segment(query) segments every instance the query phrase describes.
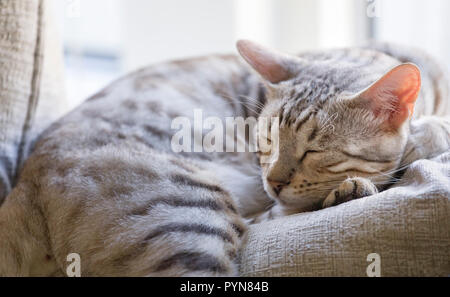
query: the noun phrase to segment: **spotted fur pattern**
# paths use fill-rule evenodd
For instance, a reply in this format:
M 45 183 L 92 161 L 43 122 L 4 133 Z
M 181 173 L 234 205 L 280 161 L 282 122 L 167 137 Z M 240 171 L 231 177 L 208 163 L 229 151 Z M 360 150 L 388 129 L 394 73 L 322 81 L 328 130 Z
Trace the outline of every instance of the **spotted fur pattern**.
M 219 276 L 236 275 L 240 246 L 245 238 L 246 226 L 244 219 L 251 219 L 255 222 L 323 206 L 329 206 L 372 193 L 379 188 L 359 186 L 368 183 L 366 174 L 332 174 L 324 169 L 340 171 L 339 162 L 351 160 L 363 170 L 387 171 L 431 154 L 428 150 L 416 150 L 419 137 L 388 151 L 383 147 L 390 142 L 377 129 L 365 124 L 371 119 L 360 111 L 348 109 L 336 99 L 363 90 L 400 61 L 379 51 L 360 49 L 346 49 L 303 54 L 302 71 L 293 79 L 275 86 L 266 84 L 236 56 L 213 56 L 160 64 L 138 71 L 119 80 L 89 99 L 85 103 L 56 123 L 41 136 L 22 171 L 19 182 L 0 209 L 0 275 L 18 276 L 35 275 L 64 275 L 67 254 L 78 253 L 81 257 L 81 272 L 83 276 Z M 201 108 L 205 116 L 278 116 L 280 120 L 280 157 L 272 164 L 259 166 L 257 155 L 250 153 L 173 153 L 169 142 L 175 131 L 170 129 L 172 119 L 181 115 L 192 119 L 194 108 Z M 267 179 L 275 179 L 284 184 L 274 188 L 267 186 Z M 443 125 L 435 119 L 420 125 Z M 426 105 L 438 110 L 430 100 Z M 343 150 L 349 146 L 360 150 Z M 371 143 L 359 144 L 373 138 Z M 434 146 L 440 150 L 444 144 Z

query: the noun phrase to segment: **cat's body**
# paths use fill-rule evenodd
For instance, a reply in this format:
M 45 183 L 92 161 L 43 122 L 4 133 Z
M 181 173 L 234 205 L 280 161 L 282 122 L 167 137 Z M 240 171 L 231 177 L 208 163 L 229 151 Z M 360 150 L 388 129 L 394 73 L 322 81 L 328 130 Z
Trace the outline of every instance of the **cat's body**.
M 253 190 L 263 199 L 264 195 L 255 154 L 215 154 L 202 153 L 180 154 L 172 153 L 170 142 L 175 130 L 170 129 L 172 119 L 179 116 L 193 117 L 193 108 L 202 108 L 205 117 L 213 115 L 221 117 L 252 113 L 232 98 L 242 95 L 257 97 L 258 79 L 235 57 L 210 57 L 202 59 L 170 63 L 143 70 L 116 83 L 88 101 L 48 130 L 41 138 L 23 170 L 20 181 L 0 209 L 1 224 L 0 275 L 43 275 L 65 272 L 67 254 L 80 253 L 82 275 L 225 275 L 236 274 L 234 259 L 238 254 L 239 243 L 246 228 L 237 212 L 236 203 L 228 192 L 236 192 L 235 187 L 224 188 L 216 174 L 228 175 L 225 179 L 247 180 L 248 191 L 239 195 L 250 195 Z M 4 219 L 14 221 L 22 217 L 21 225 L 4 228 Z M 260 188 L 259 192 L 253 187 L 256 183 Z
M 201 108 L 205 117 L 258 116 L 260 104 L 265 104 L 266 97 L 289 97 L 283 108 L 282 134 L 287 125 L 301 124 L 301 113 L 312 104 L 326 105 L 337 94 L 348 94 L 362 91 L 402 61 L 372 50 L 352 49 L 302 55 L 305 60 L 315 61 L 299 75 L 295 88 L 265 89 L 260 79 L 236 56 L 215 56 L 162 64 L 145 69 L 121 79 L 86 102 L 47 130 L 36 144 L 34 152 L 24 166 L 19 182 L 0 208 L 0 275 L 64 275 L 67 255 L 77 252 L 81 257 L 81 275 L 173 275 L 233 275 L 237 273 L 236 260 L 246 228 L 244 217 L 258 220 L 316 208 L 328 195 L 318 195 L 318 200 L 300 207 L 278 208 L 282 201 L 270 211 L 273 195 L 262 180 L 257 156 L 252 153 L 172 153 L 170 138 L 177 131 L 170 129 L 172 119 L 181 116 L 193 119 L 194 109 Z M 397 168 L 420 158 L 430 157 L 448 147 L 450 124 L 432 118 L 419 125 L 431 126 L 430 132 L 445 136 L 434 140 L 434 152 L 424 148 L 414 131 L 399 149 L 399 157 L 392 166 Z M 416 116 L 444 113 L 445 89 L 436 87 L 437 71 L 425 71 L 422 79 L 426 86 L 416 107 Z M 321 184 L 306 182 L 304 187 L 314 190 Z M 276 172 L 281 161 L 262 171 Z M 270 108 L 262 112 L 271 113 Z

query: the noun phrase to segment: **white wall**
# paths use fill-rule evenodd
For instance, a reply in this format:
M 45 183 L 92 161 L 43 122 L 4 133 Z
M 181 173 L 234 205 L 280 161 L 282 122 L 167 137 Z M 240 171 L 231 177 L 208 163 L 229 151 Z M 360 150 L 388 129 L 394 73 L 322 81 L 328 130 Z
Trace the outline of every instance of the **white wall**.
M 317 47 L 319 39 L 318 24 L 318 0 L 251 0 L 243 1 L 235 0 L 236 27 L 235 36 L 236 39 L 246 38 L 251 39 L 283 51 L 292 52 L 296 52 Z
M 361 20 L 365 18 L 365 11 L 362 7 L 363 0 L 201 0 L 181 1 L 177 0 L 121 0 L 121 12 L 123 16 L 122 37 L 121 41 L 124 58 L 124 68 L 129 70 L 163 60 L 213 53 L 235 52 L 234 43 L 241 38 L 247 38 L 289 52 L 294 52 L 321 47 L 346 46 L 357 44 L 365 37 L 366 27 Z
M 234 1 L 206 0 L 192 0 L 188 1 L 170 0 L 121 0 L 121 10 L 123 17 L 122 37 L 121 42 L 124 58 L 124 65 L 127 70 L 164 60 L 212 53 L 229 52 L 233 50 L 234 38 Z
M 318 0 L 318 9 L 317 25 L 319 32 L 318 48 L 341 47 L 359 45 L 368 40 L 369 28 L 368 18 L 366 12 L 366 0 Z
M 164 60 L 215 53 L 226 53 L 235 52 L 234 43 L 241 38 L 251 39 L 284 51 L 295 53 L 302 50 L 329 47 L 348 46 L 360 44 L 368 38 L 369 29 L 368 24 L 369 19 L 375 23 L 376 39 L 412 45 L 425 49 L 450 66 L 450 0 L 261 0 L 54 0 L 66 48 L 73 54 L 69 61 L 68 72 L 69 92 L 74 97 L 83 99 L 89 94 L 99 89 L 108 81 L 131 70 Z M 113 71 L 88 64 L 82 55 L 86 52 L 116 54 L 122 61 L 121 66 Z M 368 14 L 366 5 L 376 9 Z M 378 17 L 368 18 L 374 12 Z
M 366 0 L 54 0 L 66 48 L 70 54 L 67 58 L 67 71 L 68 93 L 74 104 L 92 94 L 113 79 L 125 73 L 160 61 L 216 53 L 236 53 L 235 44 L 238 39 L 251 39 L 286 52 L 296 53 L 302 50 L 339 46 L 350 46 L 358 43 L 365 38 L 365 15 L 361 6 Z M 93 53 L 117 56 L 120 60 L 120 67 L 112 69 L 94 63 L 85 57 L 84 53 Z
M 121 40 L 120 30 L 122 23 L 120 7 L 120 3 L 127 0 L 53 0 L 55 8 L 66 48 L 75 51 L 83 51 L 112 53 L 120 46 Z
M 409 45 L 424 49 L 438 58 L 442 60 L 450 70 L 450 1 L 446 0 L 397 0 L 393 1 L 381 0 L 377 0 L 379 7 L 379 17 L 375 18 L 376 24 L 376 35 L 378 39 L 388 41 Z
M 73 51 L 118 52 L 123 55 L 125 71 L 163 60 L 206 54 L 214 52 L 234 52 L 234 42 L 240 38 L 249 38 L 285 51 L 294 52 L 306 49 L 352 45 L 360 43 L 367 38 L 368 29 L 367 24 L 366 4 L 375 8 L 376 38 L 383 40 L 407 44 L 423 48 L 450 64 L 450 0 L 262 0 L 55 0 L 66 47 Z

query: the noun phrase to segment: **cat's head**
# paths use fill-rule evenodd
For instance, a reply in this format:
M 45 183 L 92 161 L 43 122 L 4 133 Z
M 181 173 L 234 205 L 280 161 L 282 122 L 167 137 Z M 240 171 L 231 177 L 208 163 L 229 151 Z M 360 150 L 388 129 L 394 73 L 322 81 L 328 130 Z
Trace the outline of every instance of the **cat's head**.
M 264 186 L 269 195 L 286 206 L 308 209 L 320 204 L 332 190 L 348 177 L 367 177 L 379 186 L 390 181 L 390 173 L 397 168 L 401 160 L 409 133 L 409 120 L 413 112 L 415 102 L 419 94 L 421 83 L 420 71 L 414 64 L 398 65 L 398 61 L 375 51 L 353 49 L 332 51 L 306 55 L 299 57 L 280 54 L 249 41 L 238 41 L 238 49 L 243 58 L 260 74 L 266 86 L 266 103 L 259 118 L 279 117 L 279 129 L 272 134 L 268 131 L 258 131 L 258 142 L 278 141 L 278 150 L 263 154 L 266 161 L 261 163 Z

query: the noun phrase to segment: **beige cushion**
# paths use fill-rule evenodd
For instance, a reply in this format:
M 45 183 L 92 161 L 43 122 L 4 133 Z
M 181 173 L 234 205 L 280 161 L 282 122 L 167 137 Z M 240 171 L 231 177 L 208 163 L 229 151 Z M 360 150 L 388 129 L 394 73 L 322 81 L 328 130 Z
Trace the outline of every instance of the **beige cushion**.
M 241 275 L 246 276 L 366 276 L 367 263 L 367 256 L 372 253 L 379 253 L 381 261 L 381 276 L 450 276 L 450 152 L 430 161 L 422 160 L 414 163 L 406 173 L 401 184 L 397 187 L 373 196 L 349 202 L 339 206 L 315 212 L 300 214 L 255 225 L 250 228 L 247 242 L 243 249 L 241 263 Z
M 49 1 L 45 0 L 6 0 L 0 2 L 0 203 L 11 189 L 18 169 L 27 156 L 31 144 L 38 134 L 65 111 L 67 106 L 64 95 L 62 49 L 59 44 L 51 21 Z

